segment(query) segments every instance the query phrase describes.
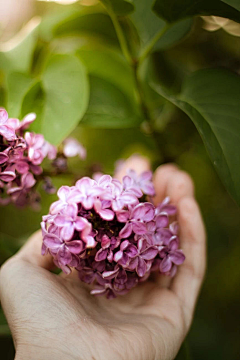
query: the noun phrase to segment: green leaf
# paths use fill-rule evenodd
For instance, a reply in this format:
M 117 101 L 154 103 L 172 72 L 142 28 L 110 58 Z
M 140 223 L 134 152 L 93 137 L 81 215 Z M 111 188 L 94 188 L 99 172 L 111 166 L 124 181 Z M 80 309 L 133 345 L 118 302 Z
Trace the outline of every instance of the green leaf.
M 240 14 L 234 6 L 236 6 L 236 0 L 232 1 L 210 0 L 156 0 L 153 9 L 157 14 L 160 17 L 169 23 L 178 21 L 178 20 L 197 15 L 213 15 L 228 18 L 235 21 L 240 22 Z
M 41 132 L 42 120 L 42 118 L 45 106 L 45 94 L 40 81 L 38 81 L 34 83 L 26 94 L 23 100 L 21 110 L 21 118 L 22 118 L 27 114 L 31 112 L 33 112 L 37 114 L 37 119 L 31 124 L 30 129 L 32 131 L 39 133 Z
M 240 4 L 239 0 L 220 0 L 223 2 L 227 4 L 240 11 Z
M 127 95 L 132 98 L 132 101 L 135 101 L 134 96 L 134 82 L 133 75 L 131 69 L 124 58 L 119 52 L 110 50 L 105 47 L 95 46 L 95 48 L 89 47 L 85 47 L 78 50 L 77 54 L 80 58 L 86 67 L 89 74 L 102 78 L 110 82 L 115 85 Z
M 24 72 L 28 72 L 30 68 L 35 47 L 38 35 L 39 18 L 33 18 L 20 32 L 17 36 L 6 43 L 3 43 L 0 47 L 0 61 L 1 67 L 5 72 L 14 71 Z
M 39 27 L 39 34 L 41 38 L 45 41 L 51 41 L 54 36 L 54 29 L 60 24 L 68 20 L 72 16 L 76 13 L 76 9 L 62 7 L 56 12 L 47 14 L 43 19 Z
M 34 81 L 31 77 L 26 74 L 18 72 L 11 72 L 7 77 L 7 82 L 6 80 L 7 85 L 8 97 L 7 106 L 7 110 L 9 114 L 10 117 L 14 117 L 18 118 L 20 117 L 22 102 L 25 95 L 32 85 Z
M 239 96 L 240 92 L 240 77 L 233 73 L 223 70 L 200 70 L 187 78 L 183 86 L 181 94 L 177 97 L 170 96 L 163 92 L 159 86 L 154 85 L 154 87 L 160 94 L 185 112 L 191 118 L 198 130 L 203 140 L 212 161 L 220 177 L 230 193 L 240 205 L 240 108 Z
M 129 98 L 117 87 L 108 81 L 95 76 L 90 76 L 90 86 L 91 90 L 90 95 L 90 100 L 88 109 L 83 119 L 82 124 L 98 128 L 127 128 L 139 126 L 139 124 L 143 121 L 139 114 L 137 109 Z
M 118 39 L 112 22 L 109 16 L 105 14 L 101 13 L 92 13 L 86 14 L 83 12 L 78 12 L 56 26 L 53 30 L 54 36 L 63 36 L 85 34 L 92 34 L 95 36 L 102 37 L 108 40 L 112 43 L 118 44 Z
M 38 117 L 32 127 L 35 131 L 43 134 L 46 140 L 57 146 L 76 126 L 83 116 L 87 107 L 89 96 L 89 86 L 85 68 L 77 57 L 70 55 L 53 55 L 49 60 L 43 73 L 41 81 L 35 84 L 26 95 L 22 107 L 22 116 L 31 111 L 35 111 Z
M 134 7 L 131 0 L 100 0 L 103 5 L 109 10 L 114 12 L 116 15 L 120 15 L 121 16 L 126 15 L 134 11 Z
M 142 51 L 144 51 L 143 49 L 148 47 L 158 34 L 160 34 L 166 25 L 166 22 L 158 17 L 152 10 L 152 5 L 153 1 L 141 0 L 133 0 L 135 7 L 135 12 L 130 16 L 138 32 L 140 39 Z M 175 24 L 166 31 L 161 37 L 161 38 L 156 40 L 154 44 L 154 49 L 164 49 L 172 45 L 180 40 L 188 33 L 191 28 L 192 22 L 190 19 L 187 19 Z

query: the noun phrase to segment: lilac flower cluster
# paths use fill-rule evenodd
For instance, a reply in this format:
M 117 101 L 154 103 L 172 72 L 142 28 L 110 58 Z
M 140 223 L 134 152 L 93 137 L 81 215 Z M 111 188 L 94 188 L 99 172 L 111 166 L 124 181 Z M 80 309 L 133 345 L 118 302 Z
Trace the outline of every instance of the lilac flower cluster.
M 55 159 L 58 150 L 52 145 L 45 141 L 43 135 L 25 131 L 32 122 L 36 119 L 36 115 L 33 113 L 27 115 L 21 122 L 15 118 L 8 118 L 8 114 L 6 110 L 0 107 L 0 205 L 5 205 L 12 202 L 19 206 L 24 206 L 27 202 L 32 204 L 39 198 L 33 186 L 36 184 L 36 176 L 39 176 L 43 171 L 41 166 L 40 166 L 44 158 Z
M 178 226 L 174 219 L 177 208 L 170 204 L 170 199 L 166 198 L 163 202 L 156 207 L 150 202 L 155 193 L 151 171 L 146 171 L 139 176 L 131 169 L 123 179 L 122 183 L 108 175 L 103 175 L 95 180 L 85 177 L 77 181 L 73 187 L 63 186 L 58 191 L 59 200 L 51 205 L 49 214 L 44 216 L 41 224 L 43 237 L 42 255 L 49 253 L 53 256 L 55 264 L 67 274 L 71 273 L 71 268 L 75 268 L 79 272 L 79 277 L 83 282 L 94 285 L 91 294 L 98 295 L 106 295 L 109 299 L 126 293 L 138 283 L 147 279 L 152 271 L 158 270 L 163 274 L 174 276 L 178 265 L 182 264 L 185 259 L 183 252 L 179 249 Z M 150 200 L 146 201 L 147 195 Z

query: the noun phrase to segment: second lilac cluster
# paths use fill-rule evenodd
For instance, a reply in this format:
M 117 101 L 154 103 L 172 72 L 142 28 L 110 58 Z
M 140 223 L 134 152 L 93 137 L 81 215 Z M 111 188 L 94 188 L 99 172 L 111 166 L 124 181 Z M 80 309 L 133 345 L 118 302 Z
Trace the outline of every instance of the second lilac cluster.
M 53 256 L 55 264 L 67 274 L 71 272 L 71 268 L 75 268 L 79 273 L 80 278 L 83 282 L 94 285 L 91 294 L 98 295 L 105 295 L 110 298 L 125 294 L 139 282 L 147 280 L 151 272 L 157 270 L 163 274 L 174 276 L 178 265 L 182 264 L 185 259 L 183 252 L 179 249 L 178 226 L 174 219 L 176 212 L 176 208 L 170 204 L 170 199 L 166 198 L 162 203 L 155 207 L 151 201 L 155 193 L 151 171 L 146 171 L 139 176 L 131 169 L 121 182 L 108 175 L 104 175 L 95 180 L 85 177 L 77 181 L 73 187 L 64 186 L 59 189 L 58 194 L 59 200 L 51 205 L 49 214 L 43 217 L 42 225 L 43 240 L 42 255 L 49 253 Z
M 36 118 L 34 113 L 27 114 L 21 122 L 15 118 L 9 118 L 6 110 L 0 107 L 0 205 L 6 205 L 10 202 L 12 202 L 19 206 L 22 206 L 29 203 L 34 204 L 34 202 L 38 202 L 38 195 L 33 186 L 36 184 L 36 177 L 40 175 L 43 170 L 41 166 L 44 158 L 55 159 L 57 152 L 56 148 L 45 140 L 43 135 L 25 131 Z

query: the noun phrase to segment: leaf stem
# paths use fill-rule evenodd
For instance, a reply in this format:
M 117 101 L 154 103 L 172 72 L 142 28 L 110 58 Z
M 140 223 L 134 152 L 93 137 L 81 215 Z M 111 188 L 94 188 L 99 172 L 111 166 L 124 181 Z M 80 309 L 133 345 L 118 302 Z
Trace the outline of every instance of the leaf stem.
M 157 41 L 166 33 L 170 26 L 168 23 L 157 33 L 156 34 L 149 43 L 143 50 L 138 60 L 139 64 L 141 64 L 148 55 L 149 55 Z
M 138 59 L 134 59 L 129 51 L 127 43 L 123 31 L 116 15 L 112 9 L 107 8 L 110 18 L 111 17 L 121 48 L 123 54 L 133 70 L 133 74 L 135 82 L 135 89 L 138 99 L 139 105 L 146 122 L 148 123 L 148 126 L 154 140 L 158 149 L 160 157 L 164 156 L 165 161 L 166 159 L 164 152 L 163 141 L 161 134 L 155 131 L 155 120 L 152 115 L 145 100 L 144 92 L 139 74 L 139 69 L 141 65 L 144 60 L 151 52 L 155 44 L 166 32 L 169 28 L 169 24 L 166 24 L 153 38 L 143 51 Z
M 155 131 L 155 125 L 154 127 L 155 120 L 152 116 L 151 111 L 150 111 L 146 102 L 144 92 L 141 81 L 139 77 L 138 70 L 139 72 L 139 62 L 135 62 L 134 64 L 133 62 L 133 71 L 135 83 L 135 88 L 137 95 L 140 107 L 146 122 L 147 122 L 150 131 L 158 149 L 160 157 L 161 156 L 163 156 L 163 151 L 162 144 L 160 141 L 160 137 L 161 135 Z
M 126 59 L 131 66 L 132 63 L 132 57 L 129 51 L 127 43 L 121 26 L 117 18 L 116 14 L 112 10 L 108 9 L 109 16 L 111 17 L 114 27 L 116 31 L 117 35 L 120 45 L 122 52 Z

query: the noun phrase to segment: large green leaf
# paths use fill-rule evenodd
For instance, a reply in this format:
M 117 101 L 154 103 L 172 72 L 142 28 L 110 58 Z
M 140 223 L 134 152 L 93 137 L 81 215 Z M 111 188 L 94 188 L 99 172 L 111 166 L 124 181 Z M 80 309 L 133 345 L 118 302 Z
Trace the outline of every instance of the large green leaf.
M 23 73 L 17 72 L 11 72 L 7 77 L 7 82 L 6 80 L 8 94 L 7 109 L 8 112 L 10 117 L 19 117 L 21 113 L 21 108 L 23 99 L 28 91 L 32 85 L 34 81 L 29 75 Z
M 137 29 L 140 39 L 142 48 L 147 47 L 156 36 L 161 33 L 165 26 L 166 22 L 158 17 L 153 11 L 152 8 L 153 0 L 133 0 L 135 7 L 135 13 L 131 14 L 131 18 L 133 22 Z M 191 20 L 187 19 L 173 25 L 163 34 L 159 40 L 157 40 L 154 49 L 163 49 L 172 45 L 178 41 L 187 34 L 190 29 L 192 24 Z
M 35 48 L 38 35 L 39 18 L 33 18 L 19 34 L 13 39 L 5 43 L 0 46 L 0 67 L 6 72 L 12 71 L 27 72 L 29 71 L 32 61 L 33 53 Z
M 43 18 L 39 27 L 39 37 L 45 41 L 51 41 L 54 36 L 54 29 L 60 24 L 64 22 L 69 21 L 67 20 L 76 13 L 76 9 L 71 8 L 67 7 L 63 6 L 65 7 L 60 7 L 59 11 L 57 11 L 53 13 L 47 13 Z
M 49 60 L 42 75 L 41 82 L 36 83 L 29 91 L 26 95 L 22 107 L 22 116 L 28 112 L 33 111 L 37 112 L 38 118 L 32 126 L 32 130 L 42 133 L 49 142 L 58 145 L 76 126 L 83 116 L 87 107 L 89 96 L 89 86 L 85 68 L 77 57 L 70 55 L 53 55 Z
M 88 109 L 83 119 L 82 124 L 98 128 L 127 128 L 139 126 L 139 125 L 143 120 L 140 116 L 138 109 L 126 95 L 117 87 L 108 81 L 95 76 L 90 76 L 90 86 L 91 90 L 90 95 L 90 100 Z
M 117 51 L 112 51 L 105 47 L 97 45 L 94 49 L 92 47 L 88 46 L 83 47 L 77 51 L 77 54 L 83 62 L 87 69 L 89 74 L 102 78 L 110 82 L 115 85 L 126 94 L 134 101 L 134 83 L 133 74 L 131 69 L 122 55 L 122 54 Z
M 45 93 L 42 87 L 41 81 L 38 81 L 34 82 L 29 90 L 26 94 L 23 100 L 21 110 L 21 118 L 27 114 L 31 112 L 33 112 L 37 114 L 37 120 L 31 124 L 30 129 L 32 131 L 39 133 L 41 132 L 42 122 L 42 117 L 44 112 L 45 104 Z
M 101 2 L 108 10 L 113 11 L 118 15 L 125 15 L 131 13 L 134 9 L 134 7 L 132 3 L 132 0 L 100 0 Z
M 239 99 L 240 91 L 240 77 L 235 74 L 225 70 L 201 70 L 192 74 L 184 83 L 181 94 L 177 97 L 170 96 L 164 93 L 160 87 L 155 85 L 154 87 L 160 94 L 185 112 L 189 116 L 196 126 L 203 140 L 211 159 L 223 182 L 231 194 L 240 205 L 240 103 Z
M 156 13 L 162 18 L 168 22 L 175 22 L 181 19 L 198 15 L 213 15 L 228 18 L 238 22 L 240 22 L 240 14 L 235 7 L 237 2 L 236 0 L 231 1 L 229 0 L 224 1 L 218 0 L 156 0 L 153 8 Z
M 84 12 L 78 12 L 71 16 L 55 26 L 53 30 L 53 36 L 65 36 L 77 34 L 77 35 L 86 34 L 92 34 L 95 36 L 101 37 L 117 44 L 118 42 L 117 36 L 112 22 L 109 16 L 103 13 L 89 13 L 85 14 Z

